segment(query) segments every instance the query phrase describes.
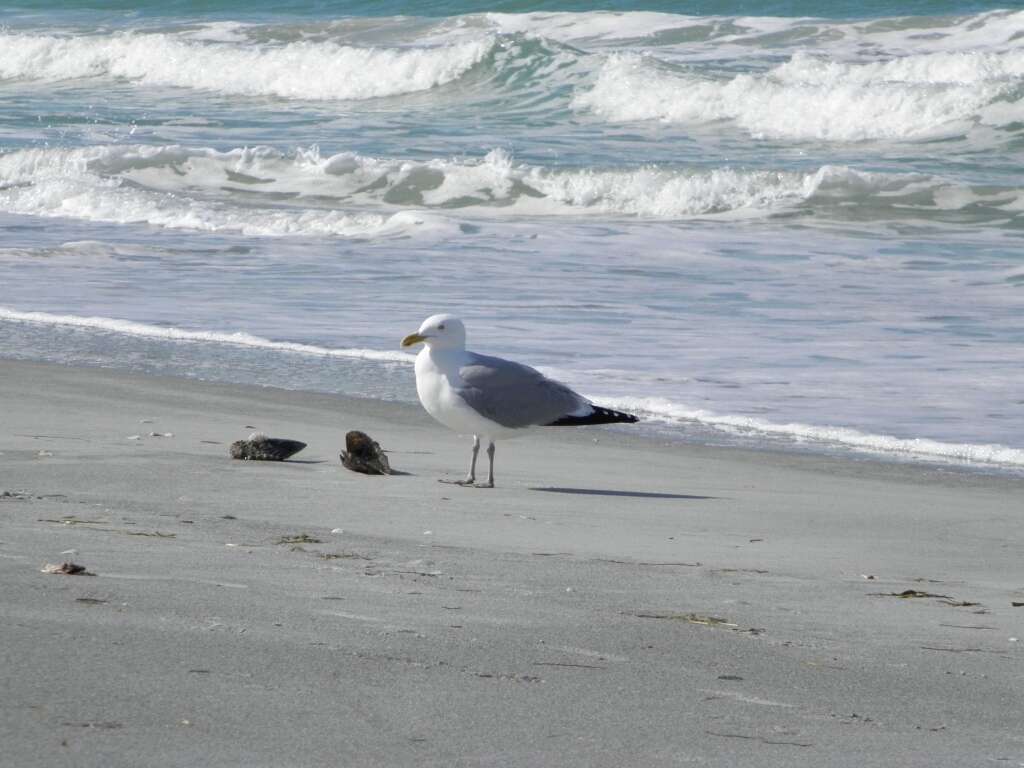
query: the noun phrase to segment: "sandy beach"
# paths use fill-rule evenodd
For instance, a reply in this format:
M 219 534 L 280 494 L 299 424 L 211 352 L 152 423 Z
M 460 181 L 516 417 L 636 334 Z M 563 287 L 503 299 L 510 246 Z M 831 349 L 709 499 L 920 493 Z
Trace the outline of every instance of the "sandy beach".
M 436 482 L 464 474 L 470 446 L 411 405 L 2 360 L 0 371 L 0 766 L 670 766 L 1024 766 L 1024 536 L 1021 520 L 1024 480 L 940 467 L 665 444 L 606 429 L 546 430 L 497 445 L 497 489 L 465 489 Z M 389 451 L 397 476 L 371 478 L 342 469 L 338 456 L 348 429 L 363 429 Z M 285 464 L 232 461 L 227 446 L 255 430 L 309 444 Z M 94 576 L 44 574 L 41 567 L 68 559 L 85 566 Z

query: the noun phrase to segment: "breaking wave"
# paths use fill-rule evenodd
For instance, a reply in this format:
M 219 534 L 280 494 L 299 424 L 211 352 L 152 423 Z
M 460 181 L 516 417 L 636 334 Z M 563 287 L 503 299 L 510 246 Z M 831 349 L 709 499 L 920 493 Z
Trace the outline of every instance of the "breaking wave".
M 0 32 L 0 80 L 45 83 L 111 79 L 139 85 L 195 89 L 218 94 L 323 101 L 350 101 L 421 94 L 457 81 L 484 99 L 514 91 L 524 104 L 499 99 L 502 110 L 556 103 L 615 122 L 650 121 L 695 125 L 728 121 L 757 138 L 828 141 L 917 141 L 960 136 L 980 127 L 1019 132 L 1024 116 L 1024 52 L 1017 42 L 1024 33 L 1024 13 L 995 12 L 933 20 L 891 19 L 876 23 L 752 17 L 696 17 L 659 13 L 588 13 L 470 14 L 431 25 L 419 20 L 400 20 L 385 44 L 359 45 L 352 19 L 312 30 L 232 23 L 171 31 L 121 31 L 77 35 Z M 865 53 L 884 60 L 864 61 Z
M 248 235 L 294 235 L 367 237 L 430 232 L 453 235 L 458 229 L 445 213 L 458 211 L 507 215 L 568 216 L 605 215 L 669 219 L 722 215 L 763 216 L 786 210 L 809 209 L 828 217 L 855 218 L 862 209 L 875 218 L 956 217 L 1013 224 L 1024 215 L 1024 190 L 1008 187 L 969 186 L 922 174 L 890 174 L 863 172 L 843 166 L 826 166 L 804 172 L 718 168 L 709 170 L 654 166 L 631 169 L 565 169 L 519 164 L 499 148 L 478 159 L 435 159 L 416 161 L 370 157 L 348 152 L 323 157 L 315 147 L 287 154 L 266 146 L 225 151 L 178 146 L 110 145 L 75 149 L 30 149 L 0 155 L 0 210 L 23 215 L 68 217 L 100 222 L 139 223 L 212 232 L 235 232 Z
M 216 187 L 226 181 L 234 181 L 243 190 L 247 182 L 260 182 L 232 169 L 248 167 L 247 158 L 266 156 L 266 152 L 243 150 L 227 153 L 171 147 L 114 146 L 64 150 L 23 150 L 0 156 L 0 210 L 23 215 L 72 218 L 109 223 L 143 223 L 161 227 L 260 236 L 300 235 L 358 237 L 405 234 L 446 229 L 444 222 L 407 211 L 381 213 L 338 210 L 334 208 L 272 205 L 274 200 L 233 200 L 228 196 L 216 194 Z M 205 177 L 212 195 L 189 195 L 182 192 L 202 190 L 203 181 L 190 186 L 188 174 L 178 169 L 194 161 L 200 168 L 192 180 L 202 176 L 204 158 L 217 167 L 217 178 Z
M 611 11 L 570 12 L 492 13 L 484 15 L 487 28 L 500 33 L 516 33 L 582 46 L 612 48 L 625 44 L 641 45 L 686 61 L 757 58 L 768 52 L 824 47 L 854 58 L 868 50 L 873 55 L 895 55 L 1014 47 L 1024 29 L 1024 11 L 996 10 L 969 15 L 875 18 L 843 20 L 810 17 L 762 16 L 698 16 L 646 11 L 619 12 Z
M 889 140 L 920 141 L 964 135 L 976 126 L 1011 127 L 1024 120 L 1024 90 L 1019 79 L 1024 75 L 1024 49 L 1010 52 L 931 53 L 872 63 L 841 63 L 807 53 L 795 53 L 790 60 L 764 73 L 715 76 L 675 66 L 632 52 L 608 56 L 591 88 L 578 90 L 572 102 L 575 109 L 589 111 L 609 121 L 657 120 L 670 123 L 703 124 L 729 120 L 756 138 L 837 141 Z
M 297 41 L 275 46 L 203 40 L 173 34 L 125 32 L 110 35 L 66 36 L 0 33 L 0 78 L 48 82 L 102 77 L 123 79 L 145 85 L 202 89 L 227 94 L 315 100 L 358 100 L 424 91 L 455 80 L 479 63 L 496 45 L 493 35 L 431 47 L 364 48 L 330 42 Z

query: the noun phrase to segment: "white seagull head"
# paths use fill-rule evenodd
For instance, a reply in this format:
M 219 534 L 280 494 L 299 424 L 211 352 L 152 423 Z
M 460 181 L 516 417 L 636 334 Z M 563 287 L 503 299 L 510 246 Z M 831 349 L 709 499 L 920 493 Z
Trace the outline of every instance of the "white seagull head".
M 466 338 L 465 327 L 461 320 L 450 314 L 436 314 L 423 321 L 418 331 L 403 338 L 400 346 L 409 347 L 421 342 L 434 349 L 464 349 Z

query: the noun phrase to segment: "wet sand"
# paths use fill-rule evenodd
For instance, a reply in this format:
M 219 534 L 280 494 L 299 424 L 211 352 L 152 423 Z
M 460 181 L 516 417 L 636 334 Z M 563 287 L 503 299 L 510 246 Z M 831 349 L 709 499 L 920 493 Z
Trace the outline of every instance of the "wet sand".
M 464 475 L 470 447 L 413 406 L 0 360 L 0 624 L 0 766 L 670 766 L 973 766 L 1024 765 L 1024 606 L 1024 480 L 928 466 L 665 444 L 607 430 L 546 430 L 497 445 L 497 489 L 466 489 L 436 482 Z M 362 429 L 386 449 L 398 476 L 369 477 L 342 469 L 338 457 L 348 429 Z M 233 461 L 227 447 L 255 430 L 309 444 L 286 463 Z M 42 566 L 71 559 L 96 576 L 43 574 Z

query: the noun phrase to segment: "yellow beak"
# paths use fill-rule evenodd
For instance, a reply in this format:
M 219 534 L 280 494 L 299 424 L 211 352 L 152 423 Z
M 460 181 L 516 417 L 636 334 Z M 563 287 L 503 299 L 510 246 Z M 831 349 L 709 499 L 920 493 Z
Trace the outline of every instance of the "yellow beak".
M 422 342 L 426 340 L 426 337 L 418 333 L 413 333 L 403 338 L 401 342 L 402 347 L 408 347 Z

